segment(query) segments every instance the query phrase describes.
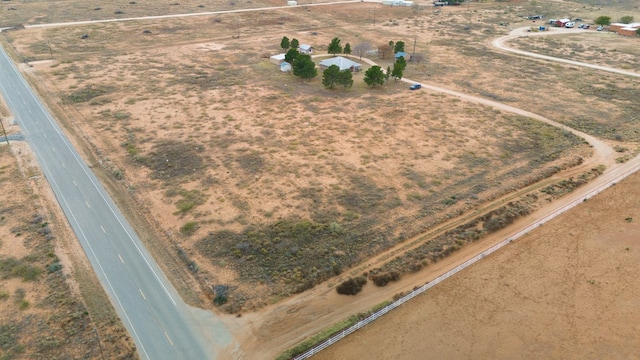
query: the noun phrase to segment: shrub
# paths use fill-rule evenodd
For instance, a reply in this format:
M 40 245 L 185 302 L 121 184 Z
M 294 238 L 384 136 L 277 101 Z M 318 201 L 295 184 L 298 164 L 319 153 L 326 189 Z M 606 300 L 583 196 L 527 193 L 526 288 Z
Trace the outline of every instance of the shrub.
M 384 273 L 376 275 L 371 276 L 371 278 L 376 286 L 382 287 L 387 285 L 388 283 L 392 281 L 396 281 L 400 279 L 400 275 L 398 272 L 392 271 L 390 272 Z
M 350 278 L 339 285 L 336 289 L 339 294 L 348 295 L 355 295 L 361 291 L 363 286 L 367 283 L 367 279 L 361 276 L 354 278 Z
M 47 269 L 48 273 L 54 273 L 60 271 L 62 268 L 62 264 L 58 261 L 55 262 L 47 266 Z
M 198 224 L 199 223 L 191 221 L 193 222 L 188 222 L 181 227 L 180 230 L 181 233 L 187 236 L 189 236 L 195 233 L 195 232 L 198 228 Z

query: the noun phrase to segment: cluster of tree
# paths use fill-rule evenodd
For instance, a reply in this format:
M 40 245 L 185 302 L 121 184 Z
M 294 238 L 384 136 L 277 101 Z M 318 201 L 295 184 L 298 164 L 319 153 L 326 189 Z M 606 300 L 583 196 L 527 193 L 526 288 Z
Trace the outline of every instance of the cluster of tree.
M 327 52 L 330 53 L 335 56 L 337 54 L 343 54 L 350 55 L 352 52 L 351 45 L 348 43 L 345 44 L 344 47 L 341 45 L 341 41 L 338 37 L 334 37 L 336 38 L 333 38 L 330 44 L 328 45 Z
M 376 65 L 369 68 L 365 73 L 364 80 L 367 85 L 372 86 L 383 85 L 392 77 L 396 80 L 400 80 L 403 76 L 404 69 L 406 68 L 407 64 L 406 60 L 402 56 L 397 59 L 392 68 L 388 66 L 385 72 L 381 67 Z
M 299 43 L 297 39 L 289 40 L 286 36 L 281 39 L 281 48 L 286 51 L 284 60 L 291 64 L 293 74 L 304 79 L 310 79 L 317 76 L 317 69 L 315 64 L 309 55 L 299 53 L 298 50 Z M 379 66 L 373 66 L 365 72 L 364 80 L 367 85 L 372 86 L 383 85 L 392 77 L 397 80 L 402 79 L 404 71 L 408 63 L 402 55 L 395 60 L 393 68 L 388 67 L 386 71 Z M 336 65 L 332 65 L 323 71 L 322 82 L 326 88 L 333 89 L 338 85 L 349 89 L 353 84 L 353 79 L 350 69 L 342 70 Z M 342 46 L 340 38 L 334 37 L 326 50 L 333 55 L 342 54 L 352 54 L 352 49 L 349 43 Z M 379 55 L 382 49 L 382 59 L 385 53 L 393 51 L 393 55 L 399 52 L 405 52 L 405 42 L 401 41 L 395 42 L 391 41 L 378 47 Z M 371 49 L 371 44 L 367 42 L 363 42 L 356 45 L 353 50 L 361 59 L 364 54 Z
M 288 50 L 285 54 L 285 61 L 291 64 L 293 76 L 294 75 L 304 79 L 310 79 L 317 76 L 317 68 L 310 55 L 302 54 L 298 51 L 299 42 L 296 38 L 289 40 L 286 36 L 281 39 L 281 46 L 283 50 Z
M 332 89 L 337 85 L 341 85 L 347 88 L 353 85 L 352 73 L 351 73 L 350 69 L 341 70 L 337 65 L 332 65 L 324 70 L 322 82 L 325 87 Z
M 394 57 L 396 53 L 401 52 L 405 52 L 405 42 L 401 41 L 396 42 L 392 41 L 388 41 L 390 42 L 378 45 L 378 56 L 383 59 L 390 55 Z

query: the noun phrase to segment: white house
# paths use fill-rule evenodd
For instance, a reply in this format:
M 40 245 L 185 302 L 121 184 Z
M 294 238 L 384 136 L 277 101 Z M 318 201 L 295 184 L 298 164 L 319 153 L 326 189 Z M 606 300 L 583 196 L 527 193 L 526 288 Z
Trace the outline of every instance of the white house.
M 413 6 L 413 1 L 397 0 L 383 0 L 382 4 L 384 5 L 397 6 L 406 6 L 408 7 Z
M 311 45 L 305 44 L 300 44 L 298 48 L 298 52 L 302 54 L 312 54 L 313 52 L 313 48 Z
M 275 65 L 280 65 L 285 59 L 285 54 L 283 53 L 281 54 L 274 55 L 270 57 L 270 62 L 274 64 Z
M 338 66 L 340 70 L 345 70 L 349 69 L 353 72 L 357 72 L 361 70 L 361 64 L 358 63 L 346 58 L 339 56 L 327 59 L 326 59 L 319 62 L 319 66 L 322 71 L 331 66 L 334 65 Z

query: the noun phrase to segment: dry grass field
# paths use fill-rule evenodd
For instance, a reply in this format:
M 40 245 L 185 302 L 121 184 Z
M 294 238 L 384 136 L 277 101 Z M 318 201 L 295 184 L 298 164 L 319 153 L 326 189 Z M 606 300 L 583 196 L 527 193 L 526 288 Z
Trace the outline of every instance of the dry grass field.
M 406 83 L 391 80 L 382 87 L 367 88 L 362 72 L 355 74 L 352 89 L 325 90 L 319 77 L 306 82 L 279 71 L 267 57 L 280 52 L 280 40 L 284 35 L 312 45 L 322 54 L 334 36 L 353 46 L 366 41 L 376 47 L 389 41 L 405 41 L 407 50 L 425 55 L 425 62 L 408 64 L 404 77 L 486 98 L 539 114 L 609 141 L 624 159 L 634 155 L 640 138 L 640 90 L 635 79 L 510 55 L 491 48 L 490 41 L 514 27 L 530 25 L 521 16 L 544 11 L 548 3 L 516 1 L 475 3 L 471 6 L 394 8 L 368 3 L 299 7 L 267 11 L 43 28 L 29 28 L 1 33 L 16 59 L 30 63 L 23 67 L 131 217 L 141 217 L 148 246 L 190 303 L 212 308 L 214 298 L 222 311 L 239 314 L 258 310 L 327 281 L 330 287 L 369 259 L 410 239 L 412 251 L 366 263 L 374 276 L 395 278 L 418 270 L 512 222 L 600 174 L 607 167 L 589 163 L 592 148 L 572 133 L 520 116 L 431 91 L 409 91 Z M 69 1 L 49 8 L 46 2 L 10 3 L 16 9 L 3 21 L 10 25 L 169 14 L 279 5 L 274 2 L 203 4 L 189 1 L 161 6 L 151 1 L 135 1 L 123 7 L 87 2 L 71 11 Z M 580 36 L 517 39 L 513 44 L 543 54 L 559 49 L 578 60 L 631 69 L 637 66 L 637 39 L 618 38 L 609 43 L 607 33 Z M 591 5 L 555 1 L 546 17 L 570 13 L 593 19 L 603 11 Z M 457 218 L 461 221 L 433 241 L 421 235 L 445 227 Z M 374 60 L 384 68 L 393 64 L 390 58 Z M 497 206 L 492 202 L 511 196 L 510 203 Z M 613 55 L 594 60 L 598 53 Z
M 77 118 L 76 125 L 104 157 L 110 173 L 133 190 L 173 240 L 179 244 L 188 263 L 208 285 L 233 287 L 227 311 L 247 310 L 306 289 L 444 220 L 574 164 L 590 153 L 579 138 L 534 121 L 426 91 L 408 92 L 405 84 L 392 82 L 377 90 L 365 87 L 361 73 L 355 76 L 355 86 L 348 90 L 323 90 L 319 78 L 306 83 L 279 72 L 265 58 L 278 51 L 279 39 L 285 34 L 321 47 L 339 34 L 345 43 L 374 38 L 369 30 L 391 39 L 404 39 L 400 32 L 387 24 L 417 22 L 380 18 L 365 31 L 347 23 L 360 14 L 359 22 L 366 22 L 367 11 L 357 10 L 366 4 L 341 5 L 342 12 L 323 15 L 346 35 L 328 32 L 290 31 L 258 37 L 261 28 L 255 27 L 239 38 L 229 37 L 225 25 L 229 18 L 170 19 L 162 22 L 97 24 L 78 28 L 28 29 L 6 35 L 20 56 L 35 59 L 48 58 L 47 40 L 54 54 L 54 61 L 34 63 L 34 70 L 52 97 Z M 310 26 L 303 9 L 281 11 L 289 26 Z M 433 71 L 430 64 L 412 65 L 406 76 L 420 76 L 420 71 Z M 414 11 L 397 9 L 399 17 L 412 16 Z M 318 28 L 324 19 L 322 13 L 316 20 Z M 127 43 L 117 42 L 117 38 L 131 39 Z

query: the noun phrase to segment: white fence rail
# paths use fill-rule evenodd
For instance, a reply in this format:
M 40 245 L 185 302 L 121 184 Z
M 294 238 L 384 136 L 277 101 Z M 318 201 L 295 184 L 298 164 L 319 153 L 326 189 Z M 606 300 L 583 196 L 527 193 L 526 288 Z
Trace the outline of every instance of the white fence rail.
M 299 360 L 307 359 L 344 338 L 350 334 L 370 323 L 387 313 L 434 286 L 496 251 L 506 245 L 559 215 L 563 213 L 614 185 L 619 181 L 636 172 L 640 166 L 634 166 L 633 168 L 617 177 L 613 180 L 602 185 L 548 215 L 506 239 L 441 275 L 432 281 L 413 291 L 394 302 L 377 311 L 366 318 L 359 321 L 355 324 L 337 333 L 325 341 L 317 345 L 292 359 Z

